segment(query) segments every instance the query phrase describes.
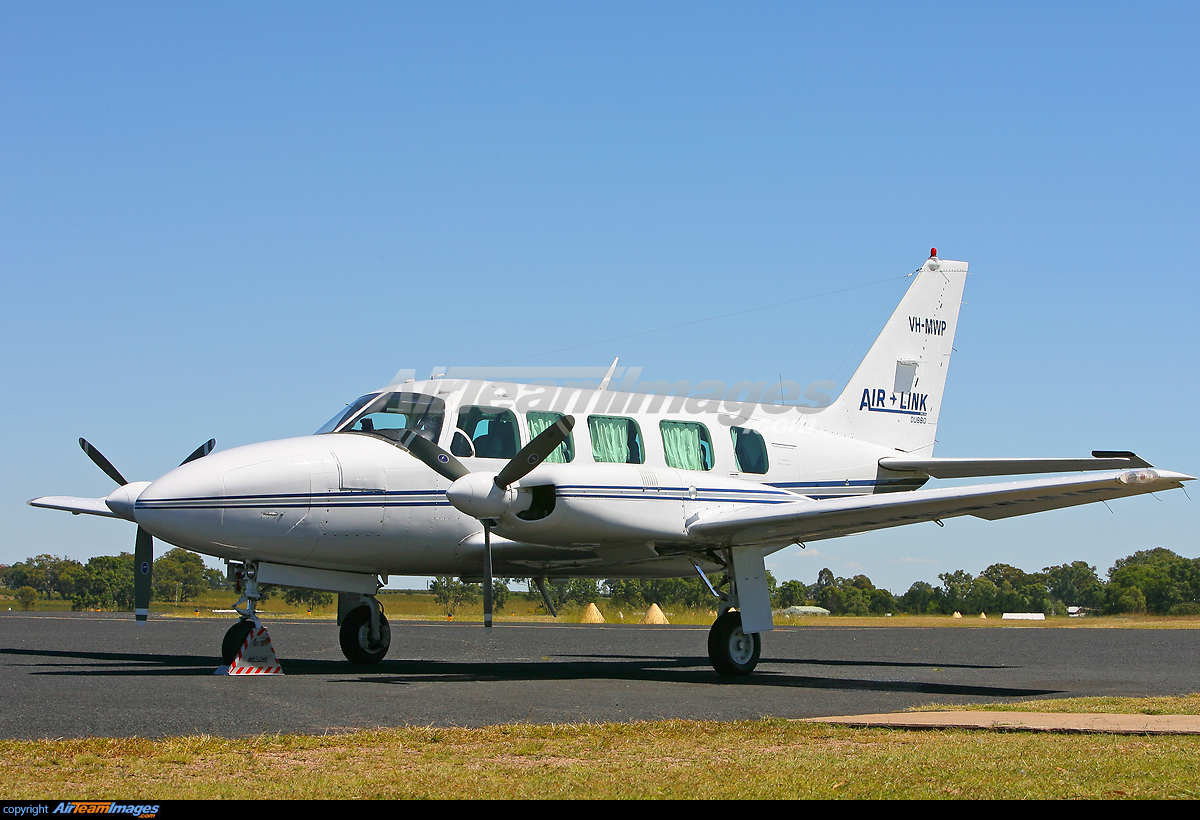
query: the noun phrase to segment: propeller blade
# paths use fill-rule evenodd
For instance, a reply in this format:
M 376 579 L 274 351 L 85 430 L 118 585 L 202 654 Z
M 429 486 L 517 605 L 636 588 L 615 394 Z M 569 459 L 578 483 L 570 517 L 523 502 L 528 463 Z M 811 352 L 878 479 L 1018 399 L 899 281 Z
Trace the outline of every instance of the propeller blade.
M 212 452 L 216 443 L 215 439 L 210 439 L 195 450 L 179 465 L 182 466 L 205 456 Z
M 512 458 L 501 470 L 495 479 L 495 484 L 503 490 L 529 473 L 567 439 L 573 428 L 575 421 L 573 416 L 565 415 L 533 439 Z
M 151 584 L 153 561 L 153 539 L 150 533 L 138 526 L 136 537 L 134 559 L 134 580 L 135 612 L 136 621 L 140 625 L 144 625 L 147 620 L 152 588 Z
M 484 526 L 484 586 L 483 595 L 484 625 L 486 629 L 491 629 L 493 622 L 493 610 L 494 600 L 492 554 L 490 539 L 490 533 L 491 527 L 490 523 L 485 521 Z
M 455 457 L 413 430 L 407 430 L 400 436 L 400 443 L 408 452 L 445 478 L 453 482 L 469 473 L 465 466 Z
M 79 443 L 84 452 L 95 464 L 119 485 L 123 486 L 129 483 L 104 456 L 81 436 Z

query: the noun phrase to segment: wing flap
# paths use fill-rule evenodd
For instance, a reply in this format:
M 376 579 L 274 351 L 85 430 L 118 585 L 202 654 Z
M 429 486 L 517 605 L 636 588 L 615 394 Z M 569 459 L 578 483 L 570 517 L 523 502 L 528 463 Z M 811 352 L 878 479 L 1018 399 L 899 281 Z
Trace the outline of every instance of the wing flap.
M 1146 469 L 1134 471 L 1101 473 L 1087 476 L 1031 480 L 966 487 L 943 488 L 820 500 L 808 499 L 764 508 L 760 505 L 746 505 L 706 515 L 702 513 L 688 528 L 689 535 L 702 539 L 710 538 L 725 544 L 771 543 L 789 539 L 799 541 L 816 540 L 927 521 L 968 515 L 992 520 L 1181 487 L 1192 476 L 1162 470 Z
M 1078 471 L 1125 470 L 1152 467 L 1149 463 L 1131 452 L 1117 451 L 1094 451 L 1091 458 L 996 458 L 992 459 L 887 457 L 879 459 L 879 467 L 890 471 L 922 473 L 931 477 L 943 479 L 1025 474 L 1074 472 Z

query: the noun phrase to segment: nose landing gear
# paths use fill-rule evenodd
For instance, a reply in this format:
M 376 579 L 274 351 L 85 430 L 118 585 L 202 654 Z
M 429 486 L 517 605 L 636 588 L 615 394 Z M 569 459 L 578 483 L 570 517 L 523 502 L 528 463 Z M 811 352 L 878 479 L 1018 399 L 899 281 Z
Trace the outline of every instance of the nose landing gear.
M 223 665 L 228 666 L 234 662 L 248 635 L 262 625 L 256 614 L 256 606 L 260 596 L 257 578 L 257 565 L 249 564 L 237 570 L 235 579 L 242 590 L 242 595 L 233 607 L 243 617 L 228 629 L 222 641 L 221 654 Z
M 247 637 L 255 628 L 255 622 L 249 619 L 241 619 L 228 629 L 222 641 L 221 652 L 222 663 L 226 666 L 232 664 L 243 645 Z

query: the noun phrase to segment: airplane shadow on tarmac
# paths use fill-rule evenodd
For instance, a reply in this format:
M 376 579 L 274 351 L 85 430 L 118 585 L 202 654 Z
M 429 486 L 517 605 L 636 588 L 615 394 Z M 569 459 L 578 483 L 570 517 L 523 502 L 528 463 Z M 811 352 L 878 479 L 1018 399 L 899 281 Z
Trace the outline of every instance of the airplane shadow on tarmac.
M 615 680 L 741 686 L 893 692 L 1007 698 L 1026 698 L 1062 693 L 1058 690 L 931 682 L 800 676 L 763 669 L 745 677 L 721 677 L 711 670 L 707 656 L 673 657 L 614 655 L 591 655 L 568 661 L 487 663 L 450 661 L 390 660 L 368 667 L 350 665 L 343 661 L 287 659 L 280 661 L 286 676 L 330 676 L 330 683 L 403 685 L 414 683 L 477 681 L 481 682 Z M 67 651 L 2 648 L 0 656 L 42 660 L 32 666 L 32 675 L 94 676 L 212 676 L 219 662 L 212 656 L 84 651 Z M 810 665 L 944 669 L 1000 669 L 1012 667 L 951 664 L 824 660 L 770 660 L 770 665 Z

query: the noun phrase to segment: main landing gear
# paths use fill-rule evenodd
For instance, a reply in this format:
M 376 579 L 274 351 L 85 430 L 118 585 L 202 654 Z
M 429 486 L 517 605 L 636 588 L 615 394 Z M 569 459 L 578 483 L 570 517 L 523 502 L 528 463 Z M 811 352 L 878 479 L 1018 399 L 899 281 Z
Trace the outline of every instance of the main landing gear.
M 708 649 L 710 660 L 714 668 L 719 674 L 727 676 L 743 676 L 753 671 L 759 661 L 761 650 L 760 634 L 747 634 L 742 631 L 741 612 L 728 610 L 717 618 L 710 630 L 708 641 Z
M 718 587 L 714 587 L 698 564 L 694 564 L 699 576 L 712 595 L 721 601 L 720 615 L 712 625 L 708 639 L 708 650 L 710 661 L 715 671 L 724 676 L 742 676 L 750 674 L 758 664 L 761 652 L 761 638 L 759 633 L 746 633 L 743 629 L 742 613 L 739 609 L 739 600 L 737 577 L 733 564 L 734 555 L 727 549 L 723 558 L 713 555 L 714 562 L 724 566 L 726 571 Z M 759 591 L 765 596 L 765 588 Z M 757 559 L 761 565 L 761 556 Z
M 342 620 L 339 636 L 341 648 L 345 656 L 352 664 L 375 664 L 382 660 L 390 646 L 390 628 L 387 620 L 373 596 L 361 596 L 368 599 L 370 603 L 358 606 L 350 610 Z

